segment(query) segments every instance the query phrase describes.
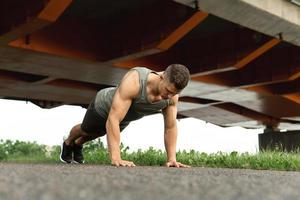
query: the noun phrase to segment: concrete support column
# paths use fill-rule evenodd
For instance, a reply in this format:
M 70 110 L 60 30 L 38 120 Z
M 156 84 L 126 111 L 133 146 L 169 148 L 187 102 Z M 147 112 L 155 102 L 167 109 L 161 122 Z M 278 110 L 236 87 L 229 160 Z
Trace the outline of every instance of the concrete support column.
M 259 151 L 263 150 L 268 149 L 272 150 L 279 149 L 285 150 L 289 152 L 295 150 L 300 149 L 300 129 L 296 131 L 280 132 L 276 131 L 272 132 L 273 131 L 267 131 L 261 134 L 259 134 Z

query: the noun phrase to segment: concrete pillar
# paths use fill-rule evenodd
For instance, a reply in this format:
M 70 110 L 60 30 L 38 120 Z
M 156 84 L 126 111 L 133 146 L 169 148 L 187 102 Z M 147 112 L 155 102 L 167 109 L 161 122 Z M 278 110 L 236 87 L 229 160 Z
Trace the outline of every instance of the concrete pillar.
M 300 149 L 300 129 L 296 131 L 280 132 L 276 131 L 272 132 L 273 131 L 267 131 L 261 134 L 259 134 L 259 151 L 267 149 L 273 150 L 276 149 L 280 149 L 288 151 L 288 152 Z

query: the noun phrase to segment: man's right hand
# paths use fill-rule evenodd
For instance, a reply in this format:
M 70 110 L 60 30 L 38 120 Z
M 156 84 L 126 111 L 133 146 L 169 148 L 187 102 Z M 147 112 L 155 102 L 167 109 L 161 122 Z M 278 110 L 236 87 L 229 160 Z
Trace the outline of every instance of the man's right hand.
M 121 160 L 113 160 L 112 159 L 111 164 L 118 167 L 120 166 L 123 167 L 134 167 L 136 166 L 133 162 L 125 160 L 119 159 Z

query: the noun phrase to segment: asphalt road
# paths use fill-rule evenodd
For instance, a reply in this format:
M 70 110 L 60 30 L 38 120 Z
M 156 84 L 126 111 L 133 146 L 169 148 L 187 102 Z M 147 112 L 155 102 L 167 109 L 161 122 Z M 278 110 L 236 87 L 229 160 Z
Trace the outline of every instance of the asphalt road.
M 92 165 L 34 164 L 14 164 L 0 163 L 0 199 L 7 200 L 47 200 L 82 199 L 86 200 L 91 199 L 101 199 L 110 200 L 114 199 L 123 200 L 159 200 L 163 199 L 206 200 L 220 199 L 224 200 L 231 199 L 286 199 L 290 200 L 295 199 L 300 199 L 300 172 L 267 171 L 251 170 L 227 169 L 199 168 L 180 169 L 160 167 L 149 167 L 119 168 L 111 166 Z

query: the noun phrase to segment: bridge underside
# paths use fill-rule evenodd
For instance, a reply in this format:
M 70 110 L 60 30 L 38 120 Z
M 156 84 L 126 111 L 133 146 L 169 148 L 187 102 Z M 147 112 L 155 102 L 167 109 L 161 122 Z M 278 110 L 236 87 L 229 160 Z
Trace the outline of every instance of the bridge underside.
M 181 95 L 178 110 L 178 117 L 195 117 L 222 126 L 240 126 L 248 128 L 258 128 L 300 130 L 300 49 L 297 38 L 291 34 L 299 35 L 299 26 L 269 14 L 265 17 L 264 12 L 242 1 L 236 4 L 251 9 L 256 18 L 264 16 L 264 24 L 260 25 L 248 23 L 245 17 L 238 21 L 231 20 L 234 14 L 226 15 L 211 6 L 213 1 L 207 0 L 197 4 L 191 4 L 186 1 L 156 0 L 105 1 L 91 0 L 48 0 L 44 1 L 36 0 L 21 1 L 13 0 L 2 0 L 0 4 L 0 97 L 4 99 L 14 99 L 30 101 L 44 108 L 50 108 L 65 104 L 79 105 L 86 107 L 97 91 L 103 88 L 116 85 L 129 68 L 137 66 L 145 66 L 158 71 L 163 71 L 168 64 L 179 63 L 187 65 L 192 75 L 192 81 Z M 268 20 L 274 22 L 275 18 L 283 29 L 275 34 L 275 30 L 269 31 L 273 25 L 267 24 Z M 285 37 L 286 26 L 290 31 L 288 37 Z M 223 6 L 230 5 L 229 1 L 222 1 Z M 232 7 L 233 12 L 238 8 Z M 227 14 L 231 9 L 227 7 Z M 255 27 L 264 27 L 259 30 Z

